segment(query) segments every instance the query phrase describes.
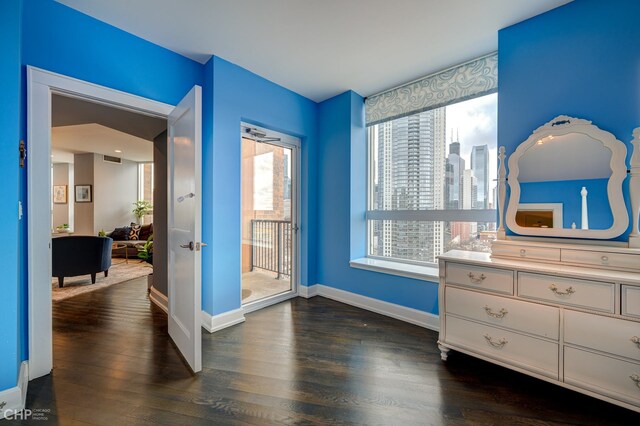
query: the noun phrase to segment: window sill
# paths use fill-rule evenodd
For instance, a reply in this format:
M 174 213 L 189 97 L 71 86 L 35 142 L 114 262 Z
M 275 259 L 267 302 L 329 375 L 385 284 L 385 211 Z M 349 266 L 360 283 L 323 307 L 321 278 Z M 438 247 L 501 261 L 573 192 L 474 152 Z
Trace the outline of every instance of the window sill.
M 439 271 L 437 267 L 424 266 L 371 258 L 361 258 L 350 261 L 350 267 L 367 270 L 410 278 L 426 281 L 435 282 L 439 282 Z

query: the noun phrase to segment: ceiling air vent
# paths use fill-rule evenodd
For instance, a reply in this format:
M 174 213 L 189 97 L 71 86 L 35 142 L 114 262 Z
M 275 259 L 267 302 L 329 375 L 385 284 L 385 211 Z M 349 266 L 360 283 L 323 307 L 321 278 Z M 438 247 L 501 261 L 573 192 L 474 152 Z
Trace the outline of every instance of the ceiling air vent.
M 103 160 L 106 162 L 118 164 L 120 164 L 122 163 L 122 159 L 121 158 L 107 155 L 103 155 Z

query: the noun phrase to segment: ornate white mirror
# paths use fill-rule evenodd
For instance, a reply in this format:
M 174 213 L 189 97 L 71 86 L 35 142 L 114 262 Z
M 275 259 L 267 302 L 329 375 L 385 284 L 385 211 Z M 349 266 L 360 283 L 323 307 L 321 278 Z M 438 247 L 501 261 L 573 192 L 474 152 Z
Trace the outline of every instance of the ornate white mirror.
M 626 146 L 610 133 L 600 129 L 589 121 L 565 116 L 559 116 L 534 131 L 528 139 L 519 145 L 509 159 L 509 172 L 508 181 L 511 192 L 506 215 L 506 223 L 513 232 L 523 235 L 599 239 L 615 238 L 625 232 L 630 222 L 622 191 L 622 183 L 626 177 L 627 169 L 625 164 Z

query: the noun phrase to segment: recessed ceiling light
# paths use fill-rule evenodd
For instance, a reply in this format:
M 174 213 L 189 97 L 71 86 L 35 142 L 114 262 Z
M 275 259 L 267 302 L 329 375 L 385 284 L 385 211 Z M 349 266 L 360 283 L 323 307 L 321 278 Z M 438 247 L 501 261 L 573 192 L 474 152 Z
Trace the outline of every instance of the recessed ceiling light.
M 122 151 L 123 150 L 116 149 L 115 152 L 117 153 L 121 153 Z

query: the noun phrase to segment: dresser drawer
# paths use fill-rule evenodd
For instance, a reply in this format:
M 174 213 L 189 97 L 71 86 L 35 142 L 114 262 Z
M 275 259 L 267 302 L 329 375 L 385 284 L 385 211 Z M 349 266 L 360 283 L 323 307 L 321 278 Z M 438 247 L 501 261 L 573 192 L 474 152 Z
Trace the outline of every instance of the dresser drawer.
M 471 287 L 487 290 L 510 295 L 513 294 L 513 271 L 453 263 L 446 263 L 446 283 Z
M 640 384 L 633 379 L 640 381 L 640 364 L 623 361 L 589 352 L 567 347 L 564 352 L 564 381 L 569 384 L 586 388 L 598 393 L 603 394 L 622 401 L 640 406 Z
M 558 379 L 558 348 L 557 344 L 482 324 L 457 318 L 452 316 L 446 316 L 446 343 L 459 346 L 516 366 L 527 369 L 552 378 Z
M 564 341 L 573 344 L 629 358 L 640 362 L 640 323 L 626 320 L 600 316 L 592 314 L 566 310 L 564 318 Z
M 452 314 L 512 329 L 552 339 L 559 340 L 559 309 L 553 307 L 515 300 L 503 297 L 451 287 L 447 287 L 445 295 L 445 308 L 447 314 Z
M 521 272 L 518 275 L 518 295 L 525 298 L 545 301 L 606 312 L 614 313 L 615 307 L 615 287 L 613 283 L 584 280 Z
M 492 246 L 492 255 L 498 257 L 511 257 L 523 259 L 554 261 L 559 262 L 561 257 L 559 248 L 525 246 L 511 245 L 505 245 L 500 244 Z
M 640 287 L 630 286 L 626 285 L 622 285 L 622 314 L 624 315 L 636 317 L 640 318 Z
M 561 261 L 563 262 L 588 265 L 591 265 L 596 267 L 601 266 L 613 268 L 619 268 L 635 270 L 640 270 L 640 255 L 593 251 L 583 250 L 561 249 Z

